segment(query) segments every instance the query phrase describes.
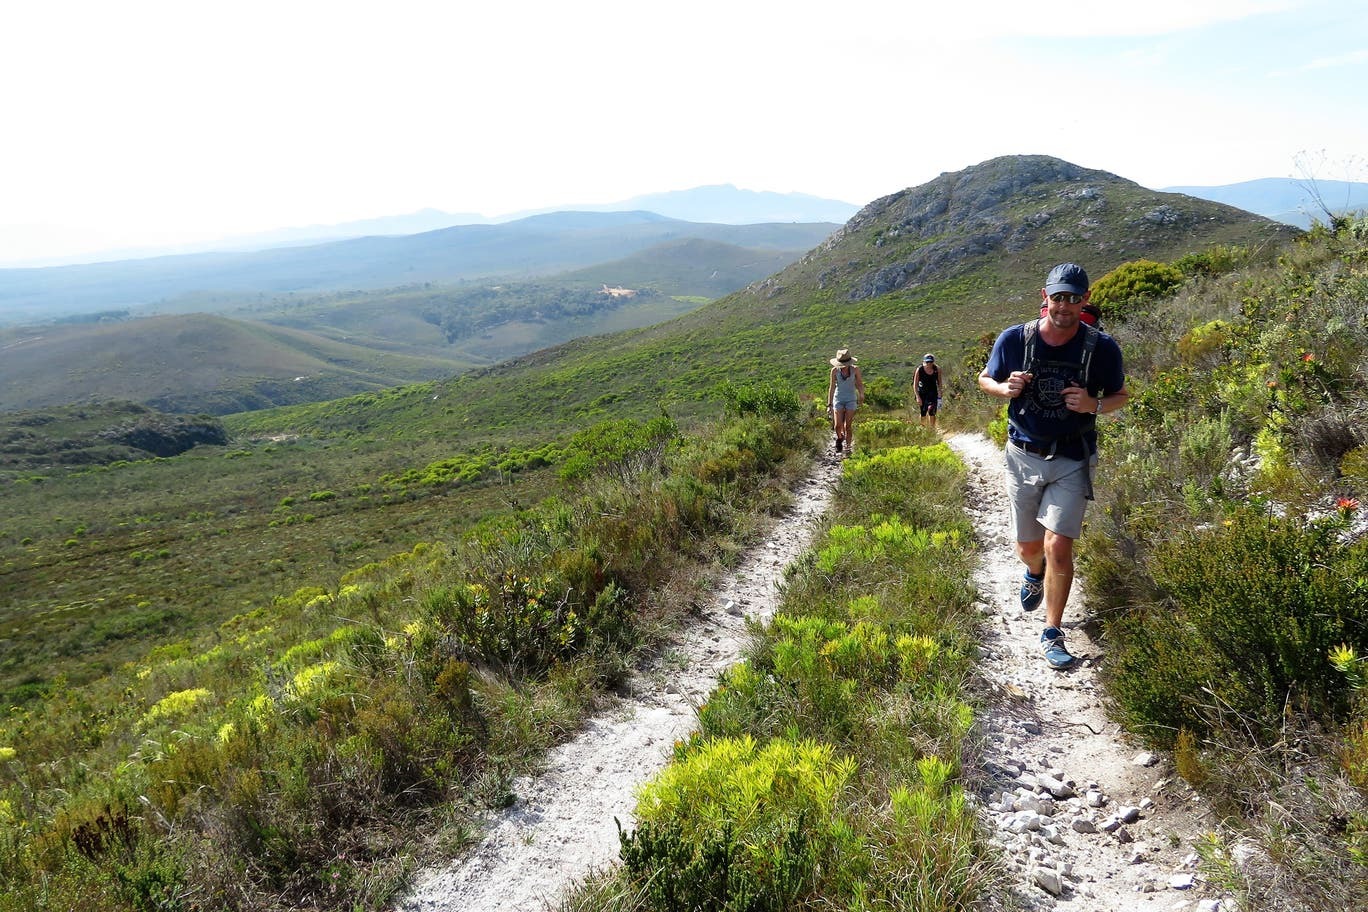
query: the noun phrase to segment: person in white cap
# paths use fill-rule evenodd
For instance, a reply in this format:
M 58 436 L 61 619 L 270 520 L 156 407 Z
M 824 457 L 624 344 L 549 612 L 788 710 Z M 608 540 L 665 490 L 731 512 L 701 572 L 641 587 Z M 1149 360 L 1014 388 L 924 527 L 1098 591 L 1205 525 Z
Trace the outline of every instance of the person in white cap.
M 1092 473 L 1097 451 L 1096 416 L 1122 408 L 1128 401 L 1122 353 L 1116 341 L 1081 317 L 1091 297 L 1087 273 L 1077 264 L 1063 263 L 1050 270 L 1041 293 L 1044 311 L 1040 317 L 1006 329 L 998 337 L 977 382 L 986 393 L 1008 399 L 1007 489 L 1017 554 L 1026 567 L 1020 590 L 1020 603 L 1024 612 L 1045 604 L 1045 625 L 1040 642 L 1045 659 L 1053 668 L 1066 668 L 1075 661 L 1065 644 L 1061 623 L 1074 576 L 1074 541 L 1080 536 L 1087 502 L 1093 498 Z

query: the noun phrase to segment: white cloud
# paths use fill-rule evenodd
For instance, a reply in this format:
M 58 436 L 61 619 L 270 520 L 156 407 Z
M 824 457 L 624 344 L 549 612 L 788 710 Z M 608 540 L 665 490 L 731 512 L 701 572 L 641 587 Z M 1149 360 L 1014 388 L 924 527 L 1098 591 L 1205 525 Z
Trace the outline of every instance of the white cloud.
M 1312 60 L 1301 66 L 1305 70 L 1318 70 L 1360 65 L 1368 62 L 1368 49 L 1363 49 L 1354 52 Z

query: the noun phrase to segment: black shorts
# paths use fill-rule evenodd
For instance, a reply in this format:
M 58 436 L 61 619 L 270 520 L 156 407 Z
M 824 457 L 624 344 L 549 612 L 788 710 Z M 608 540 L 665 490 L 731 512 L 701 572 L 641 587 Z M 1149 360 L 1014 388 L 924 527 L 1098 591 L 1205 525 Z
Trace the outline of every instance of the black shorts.
M 922 400 L 920 403 L 920 414 L 922 417 L 931 416 L 933 417 L 937 415 L 937 404 L 935 400 Z

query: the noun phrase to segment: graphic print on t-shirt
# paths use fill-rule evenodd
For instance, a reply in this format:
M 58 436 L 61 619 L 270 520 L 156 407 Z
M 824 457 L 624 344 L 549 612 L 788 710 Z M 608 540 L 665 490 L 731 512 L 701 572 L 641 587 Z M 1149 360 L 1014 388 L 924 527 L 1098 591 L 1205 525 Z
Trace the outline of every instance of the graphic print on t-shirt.
M 1062 393 L 1068 387 L 1078 385 L 1078 372 L 1081 366 L 1074 362 L 1038 359 L 1034 366 L 1034 379 L 1027 385 L 1022 409 L 1046 421 L 1066 420 L 1070 413 L 1065 404 Z

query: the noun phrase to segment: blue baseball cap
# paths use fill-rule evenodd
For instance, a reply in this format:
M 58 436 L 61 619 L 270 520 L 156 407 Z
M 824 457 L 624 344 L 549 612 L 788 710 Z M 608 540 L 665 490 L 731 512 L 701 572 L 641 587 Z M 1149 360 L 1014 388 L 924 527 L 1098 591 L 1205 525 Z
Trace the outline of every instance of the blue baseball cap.
M 1059 292 L 1067 292 L 1077 294 L 1084 294 L 1088 292 L 1090 285 L 1087 273 L 1081 266 L 1073 263 L 1064 263 L 1056 266 L 1048 274 L 1044 290 L 1047 295 Z

